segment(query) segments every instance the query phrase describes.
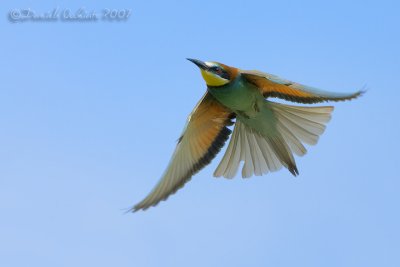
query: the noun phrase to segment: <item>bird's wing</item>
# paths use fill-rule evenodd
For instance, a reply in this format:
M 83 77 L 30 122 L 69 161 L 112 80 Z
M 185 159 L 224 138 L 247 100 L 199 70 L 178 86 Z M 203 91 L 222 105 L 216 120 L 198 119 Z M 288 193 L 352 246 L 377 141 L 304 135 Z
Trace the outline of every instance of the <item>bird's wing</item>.
M 165 200 L 188 182 L 192 176 L 205 166 L 210 163 L 223 146 L 232 131 L 225 126 L 232 124 L 231 120 L 234 115 L 230 110 L 218 102 L 212 95 L 207 92 L 199 102 L 188 118 L 186 126 L 181 137 L 179 138 L 177 146 L 168 166 L 160 181 L 145 199 L 133 207 L 132 211 L 136 211 L 142 209 L 144 210 L 159 203 L 160 201 Z
M 223 176 L 227 178 L 233 178 L 239 168 L 241 161 L 245 161 L 241 172 L 244 179 L 253 175 L 262 175 L 269 172 L 277 171 L 283 166 L 287 168 L 294 176 L 299 173 L 292 153 L 302 157 L 307 151 L 304 144 L 315 145 L 318 141 L 320 135 L 324 132 L 326 123 L 330 120 L 333 107 L 329 106 L 313 107 L 294 106 L 266 101 L 261 108 L 260 116 L 250 120 L 239 115 L 236 120 L 234 130 L 227 149 L 219 165 L 213 175 L 217 177 Z
M 361 95 L 365 91 L 358 91 L 354 93 L 337 93 L 324 91 L 316 88 L 304 85 L 287 80 L 274 75 L 254 70 L 248 71 L 243 69 L 240 74 L 249 82 L 256 86 L 262 92 L 265 97 L 275 97 L 294 102 L 309 104 L 330 101 L 341 101 L 353 99 Z

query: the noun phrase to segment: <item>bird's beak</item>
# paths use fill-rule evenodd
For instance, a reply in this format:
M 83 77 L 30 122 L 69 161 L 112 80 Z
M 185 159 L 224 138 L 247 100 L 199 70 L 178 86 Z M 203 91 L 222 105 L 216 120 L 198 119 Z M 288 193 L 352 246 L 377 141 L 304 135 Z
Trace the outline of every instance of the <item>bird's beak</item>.
M 199 67 L 199 68 L 203 70 L 207 70 L 208 68 L 208 66 L 202 61 L 195 59 L 187 58 L 187 60 L 191 61 L 193 63 Z

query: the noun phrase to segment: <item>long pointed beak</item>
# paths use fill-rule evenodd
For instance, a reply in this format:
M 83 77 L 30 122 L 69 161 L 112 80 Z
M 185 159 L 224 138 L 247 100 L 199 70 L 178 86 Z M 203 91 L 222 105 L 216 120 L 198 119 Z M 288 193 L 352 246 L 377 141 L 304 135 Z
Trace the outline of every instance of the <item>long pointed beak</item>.
M 187 58 L 187 60 L 191 61 L 193 63 L 199 67 L 199 68 L 204 70 L 208 69 L 208 66 L 202 61 L 195 59 Z

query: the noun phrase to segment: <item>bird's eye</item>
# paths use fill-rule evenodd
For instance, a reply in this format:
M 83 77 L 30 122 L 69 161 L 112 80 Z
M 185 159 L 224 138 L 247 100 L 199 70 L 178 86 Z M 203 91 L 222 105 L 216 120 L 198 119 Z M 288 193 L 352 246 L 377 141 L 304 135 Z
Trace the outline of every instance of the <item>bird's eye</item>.
M 222 71 L 220 67 L 216 66 L 214 67 L 213 68 L 214 72 L 218 73 L 222 73 L 220 72 Z

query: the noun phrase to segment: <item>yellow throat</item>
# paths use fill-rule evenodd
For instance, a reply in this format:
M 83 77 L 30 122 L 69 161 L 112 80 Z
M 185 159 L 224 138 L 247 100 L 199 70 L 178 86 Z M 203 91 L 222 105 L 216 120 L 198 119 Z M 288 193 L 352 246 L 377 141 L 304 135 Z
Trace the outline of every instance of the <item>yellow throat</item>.
M 201 69 L 201 73 L 207 85 L 212 86 L 221 86 L 226 84 L 230 81 L 215 74 L 209 72 L 205 70 Z

